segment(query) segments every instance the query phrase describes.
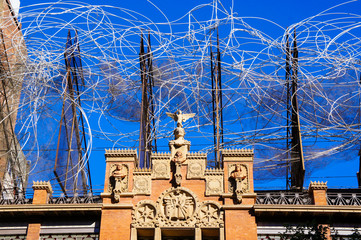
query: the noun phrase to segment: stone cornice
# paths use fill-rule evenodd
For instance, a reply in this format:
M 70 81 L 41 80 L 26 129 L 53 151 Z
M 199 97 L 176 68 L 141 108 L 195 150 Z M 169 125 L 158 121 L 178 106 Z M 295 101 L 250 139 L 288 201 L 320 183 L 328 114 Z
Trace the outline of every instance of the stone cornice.
M 2 217 L 6 215 L 15 216 L 21 216 L 42 215 L 47 216 L 54 215 L 58 216 L 59 215 L 70 215 L 78 213 L 79 214 L 84 215 L 88 213 L 93 215 L 96 214 L 100 214 L 103 205 L 101 202 L 96 204 L 35 204 L 13 205 L 0 205 L 0 216 Z
M 132 209 L 133 207 L 133 205 L 131 204 L 103 204 L 103 207 L 101 208 L 106 209 Z
M 332 205 L 332 206 L 328 205 L 324 206 L 318 205 L 273 205 L 254 204 L 254 210 L 256 215 L 260 215 L 269 213 L 270 214 L 284 214 L 288 215 L 293 213 L 296 214 L 303 214 L 307 213 L 314 214 L 351 214 L 355 214 L 359 215 L 361 212 L 361 206 L 341 206 L 337 205 L 337 206 Z
M 205 175 L 208 176 L 222 175 L 224 174 L 224 170 L 222 169 L 206 169 L 205 171 Z
M 155 153 L 155 152 L 151 154 L 151 159 L 154 160 L 152 159 L 159 160 L 170 160 L 171 154 L 167 152 L 159 152 Z
M 186 157 L 187 159 L 192 160 L 203 160 L 207 158 L 207 154 L 206 153 L 194 152 L 189 152 Z
M 238 204 L 240 205 L 225 205 L 221 206 L 222 209 L 227 210 L 248 210 L 253 209 L 254 205 Z
M 223 149 L 222 152 L 222 156 L 225 157 L 252 157 L 254 154 L 253 149 Z
M 150 168 L 135 168 L 133 172 L 133 175 L 151 175 L 152 169 Z
M 105 152 L 105 156 L 108 157 L 132 157 L 137 158 L 137 151 L 133 149 L 106 149 Z

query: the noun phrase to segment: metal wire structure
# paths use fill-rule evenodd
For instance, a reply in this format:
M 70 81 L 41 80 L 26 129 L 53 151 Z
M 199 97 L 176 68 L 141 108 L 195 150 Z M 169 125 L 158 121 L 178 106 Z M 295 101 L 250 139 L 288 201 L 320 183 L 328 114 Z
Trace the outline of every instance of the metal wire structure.
M 219 149 L 237 147 L 253 148 L 255 152 L 255 165 L 256 177 L 265 179 L 270 176 L 285 176 L 288 163 L 295 161 L 286 143 L 291 136 L 287 133 L 289 125 L 288 120 L 294 106 L 287 107 L 287 88 L 285 78 L 286 41 L 293 45 L 294 38 L 291 32 L 296 29 L 298 55 L 297 96 L 306 169 L 316 167 L 338 159 L 346 159 L 356 155 L 360 147 L 360 85 L 359 78 L 361 70 L 360 53 L 361 16 L 354 12 L 339 12 L 337 7 L 305 19 L 290 26 L 282 27 L 267 19 L 240 17 L 230 8 L 224 7 L 220 1 L 215 0 L 192 9 L 177 20 L 169 20 L 164 13 L 164 21 L 153 22 L 151 18 L 134 11 L 112 6 L 91 5 L 79 2 L 61 2 L 38 4 L 22 8 L 17 18 L 22 24 L 22 30 L 27 50 L 27 56 L 24 61 L 23 84 L 17 118 L 16 131 L 22 150 L 31 162 L 28 174 L 31 179 L 39 176 L 55 181 L 50 170 L 55 156 L 57 131 L 61 114 L 61 103 L 66 91 L 66 69 L 64 65 L 64 47 L 69 29 L 77 32 L 81 54 L 83 78 L 81 97 L 82 105 L 74 103 L 84 119 L 84 132 L 88 143 L 81 161 L 69 171 L 74 179 L 79 177 L 93 151 L 107 147 L 123 147 L 138 148 L 142 111 L 142 70 L 139 66 L 140 42 L 142 33 L 148 33 L 151 44 L 152 68 L 148 73 L 152 75 L 152 113 L 146 116 L 153 126 L 146 137 L 150 141 L 156 140 L 158 151 L 167 151 L 175 124 L 165 116 L 165 112 L 183 111 L 196 113 L 196 117 L 186 125 L 186 138 L 192 141 L 192 151 L 203 151 L 209 154 L 209 166 L 216 166 L 213 119 L 212 94 L 212 62 L 221 63 L 222 93 L 222 110 L 223 125 Z M 221 57 L 218 62 L 211 59 L 212 32 L 217 28 L 219 32 L 219 52 Z M 263 24 L 269 26 L 270 31 L 258 27 Z

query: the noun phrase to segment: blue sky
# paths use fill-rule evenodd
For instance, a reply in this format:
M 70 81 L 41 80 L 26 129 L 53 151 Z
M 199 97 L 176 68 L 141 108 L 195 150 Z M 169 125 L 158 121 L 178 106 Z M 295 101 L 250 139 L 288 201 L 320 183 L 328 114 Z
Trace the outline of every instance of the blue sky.
M 265 0 L 261 1 L 222 1 L 225 9 L 229 10 L 233 3 L 233 10 L 239 17 L 250 17 L 248 20 L 253 26 L 274 38 L 281 36 L 286 28 L 309 17 L 313 16 L 325 10 L 346 1 L 338 1 L 322 0 L 312 1 L 308 0 L 302 1 L 270 1 Z M 197 6 L 203 4 L 210 4 L 213 2 L 207 1 L 194 1 L 190 0 L 176 1 L 167 0 L 157 1 L 113 1 L 103 0 L 101 4 L 129 9 L 144 15 L 155 22 L 165 22 L 166 17 L 171 21 L 175 20 L 184 16 L 188 11 Z M 334 161 L 330 163 L 325 167 L 319 167 L 306 177 L 305 186 L 307 187 L 310 180 L 317 180 L 328 181 L 330 187 L 357 187 L 356 172 L 358 169 L 358 157 L 356 156 L 346 161 Z M 95 142 L 94 148 L 90 160 L 91 171 L 93 184 L 97 186 L 102 185 L 104 176 L 104 153 L 102 148 L 112 147 L 111 143 L 108 144 L 106 140 Z M 284 188 L 285 182 L 283 177 L 269 179 L 270 182 L 264 179 L 264 181 L 255 183 L 255 188 Z M 330 12 L 359 12 L 361 9 L 361 1 L 352 1 Z M 26 0 L 22 0 L 20 6 L 30 9 L 34 1 Z M 252 20 L 251 17 L 262 18 L 280 25 L 278 28 L 266 21 Z M 123 128 L 137 129 L 137 123 L 127 123 Z M 95 1 L 89 0 L 86 4 L 100 4 L 99 1 Z M 50 2 L 41 0 L 36 3 Z

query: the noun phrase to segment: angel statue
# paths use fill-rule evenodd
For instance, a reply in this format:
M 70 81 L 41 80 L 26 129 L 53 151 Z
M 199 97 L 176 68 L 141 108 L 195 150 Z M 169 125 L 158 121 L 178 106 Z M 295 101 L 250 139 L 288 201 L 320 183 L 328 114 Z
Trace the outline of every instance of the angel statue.
M 167 113 L 169 112 L 165 113 L 175 121 L 177 122 L 177 127 L 183 127 L 182 122 L 184 122 L 190 118 L 194 117 L 195 115 L 195 113 L 185 114 L 183 114 L 181 110 L 179 110 L 174 113 Z

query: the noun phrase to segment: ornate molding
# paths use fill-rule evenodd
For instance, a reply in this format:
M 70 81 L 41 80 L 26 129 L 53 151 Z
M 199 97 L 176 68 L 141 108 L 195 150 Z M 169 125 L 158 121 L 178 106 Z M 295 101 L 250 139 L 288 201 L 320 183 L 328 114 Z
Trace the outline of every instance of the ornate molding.
M 188 189 L 181 187 L 176 188 L 170 188 L 163 192 L 159 197 L 156 203 L 148 200 L 142 200 L 133 208 L 132 215 L 132 226 L 138 228 L 142 227 L 145 228 L 163 227 L 170 228 L 192 228 L 197 227 L 214 228 L 218 228 L 224 224 L 224 213 L 219 203 L 212 201 L 199 202 L 196 195 Z
M 214 168 L 216 169 L 206 169 L 205 171 L 205 175 L 208 176 L 219 176 L 219 175 L 223 176 L 224 174 L 224 169 L 218 168 Z
M 171 156 L 171 154 L 170 153 L 162 152 L 153 152 L 151 155 L 151 159 L 154 160 L 170 160 Z
M 189 152 L 187 155 L 187 159 L 190 160 L 205 160 L 207 159 L 207 155 L 206 153 L 194 152 Z

